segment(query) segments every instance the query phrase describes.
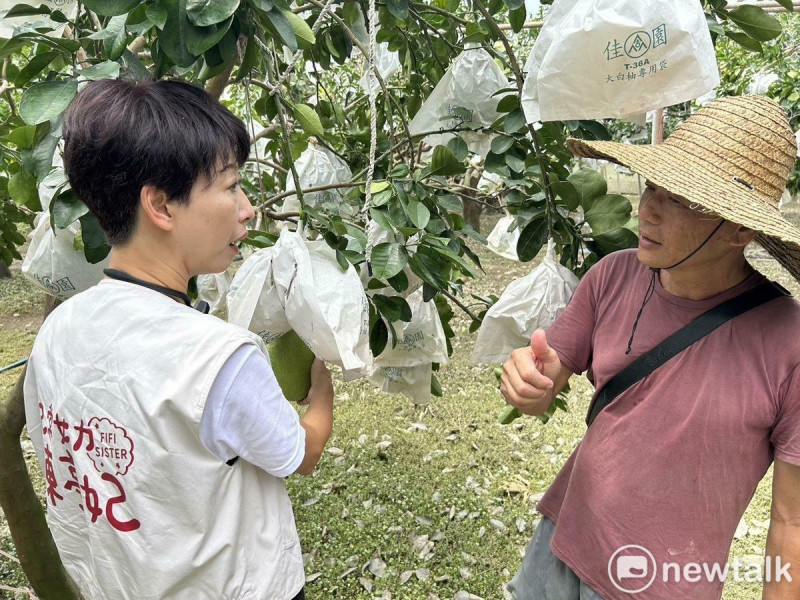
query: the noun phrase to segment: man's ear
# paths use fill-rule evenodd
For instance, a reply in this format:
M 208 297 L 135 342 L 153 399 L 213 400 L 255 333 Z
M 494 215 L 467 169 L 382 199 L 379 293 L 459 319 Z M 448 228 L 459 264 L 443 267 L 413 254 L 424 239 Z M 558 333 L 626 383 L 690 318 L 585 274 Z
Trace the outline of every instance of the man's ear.
M 163 190 L 151 185 L 144 185 L 140 192 L 140 204 L 142 211 L 142 216 L 147 222 L 164 231 L 172 231 L 174 227 L 174 217 L 169 202 L 169 198 Z
M 736 225 L 731 235 L 731 244 L 737 247 L 744 247 L 754 240 L 757 234 L 757 232 L 744 226 Z

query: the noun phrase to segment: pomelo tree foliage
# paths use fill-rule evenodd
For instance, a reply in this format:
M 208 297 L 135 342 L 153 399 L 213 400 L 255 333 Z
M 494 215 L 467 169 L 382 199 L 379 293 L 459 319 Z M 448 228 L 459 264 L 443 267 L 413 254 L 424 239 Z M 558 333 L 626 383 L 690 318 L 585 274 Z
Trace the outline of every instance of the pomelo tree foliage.
M 259 248 L 275 242 L 274 221 L 302 221 L 310 235 L 320 235 L 336 252 L 342 267 L 364 263 L 368 219 L 393 234 L 392 241 L 375 246 L 372 258 L 371 346 L 376 356 L 396 337 L 391 322 L 411 318 L 407 302 L 394 294 L 407 288 L 406 266 L 423 281 L 425 300 L 435 299 L 450 339 L 451 302 L 467 312 L 476 326 L 493 298 L 463 298 L 464 279 L 481 275 L 480 261 L 465 242 L 484 241 L 473 218 L 465 219 L 464 207 L 488 205 L 511 212 L 521 233 L 517 252 L 524 262 L 534 258 L 550 236 L 555 240 L 561 262 L 580 275 L 604 254 L 636 244 L 636 234 L 628 225 L 632 206 L 624 197 L 608 195 L 603 177 L 589 170 L 571 173 L 571 157 L 564 144 L 567 136 L 608 139 L 607 127 L 596 121 L 550 122 L 538 130 L 525 123 L 519 98 L 530 39 L 523 0 L 378 0 L 378 40 L 399 54 L 401 74 L 380 83 L 376 109 L 378 136 L 371 209 L 363 211 L 371 132 L 368 101 L 358 82 L 366 54 L 366 0 L 310 0 L 294 5 L 285 0 L 86 0 L 54 3 L 64 10 L 29 4 L 15 6 L 0 18 L 24 17 L 9 39 L 0 42 L 0 258 L 7 264 L 20 257 L 19 223 L 30 223 L 42 207 L 39 190 L 43 183 L 59 188 L 49 208 L 53 227 L 64 228 L 78 220 L 83 234 L 77 238 L 89 263 L 100 262 L 109 252 L 96 221 L 69 188 L 61 168 L 54 168 L 64 109 L 86 81 L 108 78 L 179 78 L 198 82 L 250 122 L 258 142 L 246 168 L 247 190 L 258 211 L 258 225 L 247 242 Z M 484 161 L 469 155 L 466 142 L 458 137 L 425 153 L 420 138 L 409 135 L 408 124 L 451 63 L 467 44 L 484 47 L 507 73 L 510 83 L 497 107 L 502 116 L 488 127 L 471 122 L 469 112 L 452 108 L 459 120 L 454 133 L 482 130 L 496 136 Z M 30 484 L 20 487 L 26 470 L 18 442 L 24 419 L 20 384 L 0 409 L 0 469 L 3 473 L 0 497 L 22 563 L 39 598 L 77 598 L 67 581 Z M 293 164 L 312 138 L 344 159 L 354 174 L 352 181 L 335 184 L 352 209 L 344 212 L 307 205 Z M 725 0 L 702 0 L 714 37 L 724 35 L 752 51 L 781 34 L 780 23 L 757 7 L 726 8 Z M 280 212 L 289 179 L 295 182 L 301 210 Z M 501 177 L 499 191 L 482 192 L 476 184 L 484 171 Z

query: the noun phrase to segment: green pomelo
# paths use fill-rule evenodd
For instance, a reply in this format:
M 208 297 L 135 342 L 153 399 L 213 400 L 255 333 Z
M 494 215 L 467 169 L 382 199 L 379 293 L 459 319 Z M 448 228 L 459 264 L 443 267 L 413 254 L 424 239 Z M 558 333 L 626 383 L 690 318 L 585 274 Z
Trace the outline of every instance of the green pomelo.
M 307 396 L 311 386 L 311 369 L 315 356 L 311 351 L 294 331 L 290 331 L 267 346 L 273 371 L 286 399 L 295 402 L 301 401 Z

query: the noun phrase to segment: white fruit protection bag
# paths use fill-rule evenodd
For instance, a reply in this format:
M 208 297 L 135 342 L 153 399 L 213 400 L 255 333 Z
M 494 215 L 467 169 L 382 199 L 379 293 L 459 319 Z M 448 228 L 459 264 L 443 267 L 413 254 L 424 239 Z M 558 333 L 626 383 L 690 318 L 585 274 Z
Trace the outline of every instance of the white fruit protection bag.
M 527 275 L 510 283 L 497 301 L 487 312 L 479 331 L 473 353 L 473 361 L 478 364 L 504 363 L 513 350 L 529 345 L 531 335 L 536 329 L 549 327 L 566 307 L 571 296 L 578 284 L 578 279 L 571 271 L 558 263 L 555 254 L 555 242 L 549 240 L 545 259 Z
M 384 351 L 373 360 L 376 367 L 413 367 L 433 363 L 443 364 L 448 362 L 446 336 L 434 301 L 424 302 L 423 297 L 423 290 L 419 289 L 407 298 L 408 303 L 412 311 L 412 320 L 406 323 L 399 321 L 391 323 L 397 334 L 397 343 L 393 349 L 391 335 Z
M 227 295 L 228 321 L 247 329 L 258 335 L 268 344 L 289 331 L 290 327 L 284 310 L 284 299 L 276 287 L 272 276 L 273 260 L 275 253 L 275 246 L 255 251 L 245 259 L 233 278 Z
M 502 96 L 493 94 L 509 86 L 508 79 L 489 53 L 480 48 L 472 49 L 467 48 L 457 57 L 409 124 L 409 130 L 412 136 L 428 132 L 444 131 L 458 127 L 464 122 L 480 126 L 489 126 L 501 116 L 497 111 L 497 105 Z M 467 144 L 470 151 L 484 156 L 488 153 L 493 136 L 471 131 L 457 133 Z M 446 145 L 449 140 L 455 137 L 456 133 L 437 133 L 424 137 L 425 142 L 431 145 Z M 466 110 L 465 114 L 459 115 L 459 108 Z
M 716 57 L 702 5 L 695 0 L 560 0 L 551 7 L 525 67 L 527 74 L 522 95 L 522 105 L 528 122 L 609 118 L 623 118 L 700 97 L 720 84 Z
M 373 370 L 369 377 L 370 382 L 377 386 L 381 392 L 390 395 L 402 394 L 418 405 L 429 402 L 431 394 L 432 365 L 428 363 L 423 365 L 408 367 L 378 367 Z
M 344 271 L 336 260 L 335 252 L 323 241 L 307 241 L 302 233 L 284 230 L 273 247 L 260 250 L 246 259 L 234 278 L 228 295 L 229 321 L 249 329 L 259 335 L 268 343 L 293 329 L 319 359 L 336 364 L 346 370 L 362 369 L 372 363 L 369 345 L 369 306 L 359 277 L 352 264 Z
M 519 261 L 516 248 L 520 235 L 520 229 L 516 228 L 509 233 L 508 228 L 513 224 L 515 217 L 511 215 L 507 215 L 499 220 L 494 228 L 487 238 L 487 245 L 490 250 L 501 256 L 510 260 Z
M 346 163 L 333 152 L 311 140 L 306 148 L 294 163 L 302 189 L 348 182 L 352 180 L 352 172 Z M 353 216 L 357 211 L 359 207 L 348 204 L 343 193 L 347 190 L 333 189 L 303 194 L 304 201 L 307 206 L 320 209 L 330 214 L 339 214 L 343 216 Z M 296 195 L 292 194 L 285 199 L 282 205 L 281 212 L 295 212 L 300 210 L 300 204 Z M 295 191 L 294 178 L 290 176 L 287 180 L 286 191 Z
M 205 274 L 197 276 L 197 281 L 198 299 L 207 302 L 210 307 L 209 314 L 218 315 L 221 309 L 226 306 L 227 297 L 233 277 L 230 268 L 222 273 L 214 274 Z
M 99 263 L 91 264 L 86 260 L 83 251 L 74 249 L 75 238 L 80 229 L 80 224 L 77 220 L 65 229 L 51 229 L 49 212 L 45 210 L 36 217 L 35 226 L 29 237 L 30 243 L 21 267 L 21 272 L 47 293 L 63 301 L 97 284 L 104 276 L 102 270 L 108 266 L 109 256 Z

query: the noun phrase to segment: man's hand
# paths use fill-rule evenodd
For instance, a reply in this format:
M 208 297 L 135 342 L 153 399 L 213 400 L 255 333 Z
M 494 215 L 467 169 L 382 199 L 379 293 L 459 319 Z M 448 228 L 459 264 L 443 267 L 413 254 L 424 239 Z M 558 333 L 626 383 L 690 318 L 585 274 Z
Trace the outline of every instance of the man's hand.
M 547 345 L 545 330 L 537 329 L 531 336 L 530 346 L 513 351 L 511 357 L 503 366 L 500 390 L 507 402 L 529 416 L 545 413 L 556 393 L 555 382 L 562 372 L 562 365 L 555 351 Z

